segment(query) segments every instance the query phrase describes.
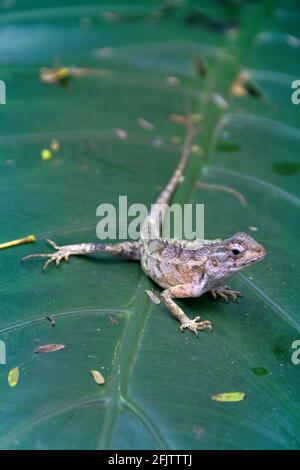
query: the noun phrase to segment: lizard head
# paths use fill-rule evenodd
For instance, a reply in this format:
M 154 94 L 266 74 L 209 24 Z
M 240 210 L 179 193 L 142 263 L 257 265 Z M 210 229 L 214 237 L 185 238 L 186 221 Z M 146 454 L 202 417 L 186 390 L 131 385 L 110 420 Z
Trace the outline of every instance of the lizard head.
M 215 244 L 211 245 L 207 261 L 207 271 L 211 277 L 218 279 L 225 277 L 237 271 L 238 271 L 251 264 L 262 260 L 266 255 L 265 248 L 250 236 L 245 233 L 240 232 L 235 234 L 231 238 L 220 241 Z

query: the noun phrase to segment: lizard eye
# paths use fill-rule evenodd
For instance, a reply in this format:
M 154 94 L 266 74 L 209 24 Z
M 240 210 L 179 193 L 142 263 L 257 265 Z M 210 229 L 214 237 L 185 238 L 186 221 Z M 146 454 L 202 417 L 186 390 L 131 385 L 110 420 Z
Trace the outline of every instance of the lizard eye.
M 230 253 L 234 258 L 238 258 L 243 255 L 244 249 L 242 246 L 238 245 L 233 245 L 229 247 L 230 251 Z

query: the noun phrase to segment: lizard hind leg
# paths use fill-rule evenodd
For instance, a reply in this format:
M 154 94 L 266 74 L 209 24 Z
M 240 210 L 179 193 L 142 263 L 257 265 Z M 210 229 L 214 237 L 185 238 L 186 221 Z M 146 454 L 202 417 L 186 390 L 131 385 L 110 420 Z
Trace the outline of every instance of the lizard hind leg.
M 180 322 L 180 330 L 183 331 L 186 329 L 188 329 L 193 332 L 197 335 L 199 331 L 207 329 L 211 332 L 212 328 L 211 322 L 209 320 L 199 321 L 200 317 L 198 316 L 191 320 L 178 305 L 174 302 L 173 298 L 186 298 L 195 296 L 193 286 L 187 285 L 179 285 L 165 290 L 161 294 L 161 298 L 163 302 L 169 310 Z
M 87 255 L 101 252 L 136 260 L 140 259 L 140 246 L 139 242 L 128 242 L 113 244 L 85 243 L 61 246 L 48 239 L 47 241 L 56 251 L 52 253 L 41 253 L 29 255 L 22 258 L 21 262 L 34 258 L 48 258 L 43 267 L 43 270 L 47 269 L 50 263 L 54 262 L 58 266 L 63 260 L 68 261 L 70 256 L 79 255 Z

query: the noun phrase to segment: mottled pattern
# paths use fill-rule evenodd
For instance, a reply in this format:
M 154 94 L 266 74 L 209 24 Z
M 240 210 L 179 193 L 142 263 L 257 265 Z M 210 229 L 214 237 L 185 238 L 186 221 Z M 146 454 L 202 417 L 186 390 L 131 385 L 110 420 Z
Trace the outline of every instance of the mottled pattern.
M 141 261 L 141 266 L 146 275 L 162 287 L 161 299 L 170 312 L 179 320 L 181 330 L 187 328 L 195 333 L 205 329 L 211 330 L 211 324 L 209 320 L 200 321 L 200 316 L 191 320 L 178 305 L 174 302 L 173 298 L 198 297 L 210 290 L 215 298 L 219 295 L 226 300 L 230 296 L 236 298 L 240 293 L 220 284 L 233 273 L 265 257 L 265 249 L 246 233 L 238 233 L 226 240 L 197 240 L 193 241 L 175 240 L 165 240 L 159 238 L 160 219 L 164 212 L 182 178 L 189 157 L 192 140 L 192 133 L 191 119 L 188 117 L 187 133 L 182 156 L 178 165 L 170 180 L 158 198 L 154 207 L 142 225 L 140 241 L 114 244 L 83 243 L 61 247 L 49 240 L 50 245 L 57 251 L 53 253 L 31 255 L 24 258 L 41 257 L 48 258 L 45 264 L 44 270 L 52 261 L 59 265 L 62 260 L 67 260 L 72 255 L 83 255 L 101 252 Z

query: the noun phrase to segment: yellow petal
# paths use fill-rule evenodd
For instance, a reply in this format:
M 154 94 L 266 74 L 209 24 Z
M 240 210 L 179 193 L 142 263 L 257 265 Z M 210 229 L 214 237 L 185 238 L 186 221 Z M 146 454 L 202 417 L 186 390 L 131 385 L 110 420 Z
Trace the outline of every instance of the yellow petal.
M 43 149 L 41 153 L 41 155 L 42 159 L 46 161 L 51 159 L 52 157 L 52 152 L 48 149 Z
M 19 371 L 19 367 L 15 367 L 9 371 L 8 378 L 8 383 L 10 387 L 15 387 L 17 384 L 19 380 L 19 375 L 20 375 Z
M 245 396 L 245 393 L 241 392 L 227 392 L 225 393 L 220 393 L 212 395 L 211 399 L 217 401 L 222 402 L 235 402 L 244 400 Z

